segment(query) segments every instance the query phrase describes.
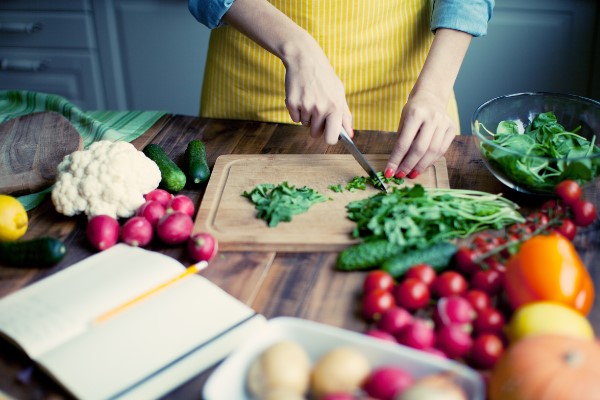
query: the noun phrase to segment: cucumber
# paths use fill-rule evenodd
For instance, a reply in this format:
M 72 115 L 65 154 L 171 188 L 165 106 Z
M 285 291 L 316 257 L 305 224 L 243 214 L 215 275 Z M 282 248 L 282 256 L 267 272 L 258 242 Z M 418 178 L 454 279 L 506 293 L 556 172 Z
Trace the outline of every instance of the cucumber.
M 402 246 L 392 243 L 386 240 L 381 239 L 363 242 L 357 245 L 344 249 L 339 255 L 337 260 L 336 269 L 345 271 L 364 270 L 374 268 L 380 265 L 384 260 L 402 252 L 403 248 Z
M 454 244 L 447 242 L 440 242 L 426 248 L 414 250 L 400 254 L 394 256 L 385 260 L 381 266 L 381 269 L 387 272 L 395 278 L 401 278 L 412 266 L 423 263 L 431 265 L 437 272 L 444 270 L 449 264 L 452 258 L 458 249 Z
M 179 167 L 167 154 L 162 147 L 157 144 L 148 144 L 143 150 L 145 155 L 157 164 L 161 173 L 162 178 L 159 186 L 170 192 L 179 192 L 185 187 L 186 181 L 186 177 L 184 172 Z
M 186 159 L 185 171 L 187 178 L 194 184 L 199 184 L 207 181 L 210 176 L 210 170 L 207 163 L 205 147 L 204 143 L 199 140 L 193 140 L 188 143 L 185 153 L 185 161 Z
M 46 267 L 50 267 L 60 262 L 64 257 L 66 253 L 66 246 L 61 240 L 51 237 L 40 237 L 35 239 L 0 242 L 0 263 L 18 267 L 31 267 L 35 268 Z

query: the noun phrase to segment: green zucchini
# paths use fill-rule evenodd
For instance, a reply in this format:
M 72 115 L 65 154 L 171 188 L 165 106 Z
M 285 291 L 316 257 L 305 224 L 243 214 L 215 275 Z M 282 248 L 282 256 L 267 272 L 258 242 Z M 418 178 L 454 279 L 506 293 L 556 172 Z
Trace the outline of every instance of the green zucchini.
M 336 269 L 345 271 L 364 270 L 377 267 L 385 260 L 393 256 L 402 252 L 403 247 L 382 239 L 363 242 L 357 245 L 344 249 L 339 255 L 337 260 Z
M 159 186 L 170 192 L 179 192 L 185 187 L 186 181 L 186 175 L 172 159 L 167 154 L 162 147 L 157 144 L 148 144 L 143 150 L 145 155 L 157 164 L 161 173 L 161 181 Z
M 204 143 L 199 140 L 191 140 L 188 144 L 185 153 L 185 159 L 186 163 L 185 168 L 185 172 L 188 179 L 194 184 L 199 184 L 207 181 L 210 176 L 210 170 L 207 163 L 205 147 Z
M 64 258 L 67 249 L 64 243 L 59 239 L 51 237 L 41 237 L 27 240 L 10 241 L 0 242 L 0 263 L 16 267 L 30 267 L 34 268 L 49 267 L 57 264 Z
M 458 249 L 454 244 L 447 242 L 440 242 L 425 248 L 413 250 L 400 254 L 395 255 L 385 260 L 381 265 L 381 269 L 387 272 L 395 278 L 401 278 L 412 266 L 423 263 L 431 265 L 438 273 L 448 267 L 452 258 Z

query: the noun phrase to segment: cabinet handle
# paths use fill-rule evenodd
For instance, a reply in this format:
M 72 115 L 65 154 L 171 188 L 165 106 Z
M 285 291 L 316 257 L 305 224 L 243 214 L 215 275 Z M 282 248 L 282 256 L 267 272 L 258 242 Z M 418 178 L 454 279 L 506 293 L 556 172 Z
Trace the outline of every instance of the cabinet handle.
M 44 70 L 48 67 L 48 62 L 44 60 L 33 60 L 15 59 L 11 60 L 4 58 L 0 60 L 0 70 L 5 71 L 36 72 Z
M 5 33 L 25 33 L 29 34 L 42 30 L 42 24 L 38 22 L 31 23 L 21 22 L 0 22 L 0 32 Z

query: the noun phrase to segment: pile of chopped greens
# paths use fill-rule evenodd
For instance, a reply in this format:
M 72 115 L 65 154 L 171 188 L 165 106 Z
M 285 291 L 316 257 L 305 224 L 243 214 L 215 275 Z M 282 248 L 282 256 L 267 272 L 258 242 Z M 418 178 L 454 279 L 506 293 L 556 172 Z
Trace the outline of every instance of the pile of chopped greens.
M 356 176 L 345 185 L 345 190 L 352 192 L 359 190 L 366 190 L 367 182 L 374 187 L 378 188 L 378 182 L 374 178 L 361 176 Z M 382 172 L 377 172 L 378 177 L 385 183 L 393 183 L 397 185 L 401 185 L 404 181 L 403 179 L 394 177 L 386 178 Z M 344 187 L 339 184 L 337 185 L 330 185 L 329 189 L 337 193 L 344 192 Z
M 329 200 L 328 198 L 312 189 L 305 186 L 297 188 L 288 184 L 288 182 L 283 182 L 279 185 L 269 184 L 259 184 L 254 189 L 249 192 L 245 191 L 242 196 L 246 197 L 254 204 L 257 211 L 257 217 L 266 221 L 269 227 L 276 227 L 279 222 L 290 222 L 293 216 L 306 212 L 312 205 Z
M 365 241 L 378 240 L 386 240 L 408 249 L 424 248 L 439 242 L 460 237 L 466 237 L 476 232 L 488 229 L 499 229 L 510 224 L 524 221 L 516 204 L 501 196 L 472 190 L 450 189 L 426 189 L 418 184 L 412 187 L 393 188 L 389 194 L 379 193 L 365 199 L 351 202 L 346 206 L 348 218 L 356 223 L 353 233 L 354 237 L 361 238 Z
M 553 112 L 539 113 L 529 125 L 523 129 L 520 122 L 508 120 L 500 122 L 495 133 L 488 130 L 480 124 L 487 131 L 492 135 L 495 146 L 481 142 L 482 155 L 494 166 L 498 168 L 510 179 L 521 186 L 540 192 L 552 192 L 557 184 L 564 180 L 571 179 L 582 185 L 590 181 L 600 174 L 600 157 L 592 158 L 582 158 L 593 155 L 600 154 L 600 148 L 595 143 L 595 137 L 590 141 L 576 133 L 581 127 L 574 128 L 570 133 L 559 123 Z

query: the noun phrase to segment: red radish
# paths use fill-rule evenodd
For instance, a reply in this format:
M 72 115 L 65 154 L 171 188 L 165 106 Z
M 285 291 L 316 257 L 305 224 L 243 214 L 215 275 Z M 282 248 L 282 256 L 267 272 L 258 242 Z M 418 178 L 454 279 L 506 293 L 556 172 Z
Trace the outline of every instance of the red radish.
M 395 300 L 398 305 L 409 310 L 417 310 L 425 307 L 429 303 L 430 297 L 430 291 L 427 284 L 415 278 L 408 278 L 397 284 L 395 291 Z
M 121 230 L 121 238 L 123 242 L 132 246 L 136 246 L 143 247 L 150 243 L 153 237 L 153 228 L 150 222 L 145 218 L 141 216 L 134 216 L 125 222 Z
M 350 393 L 338 392 L 336 393 L 330 393 L 326 394 L 319 399 L 323 400 L 356 400 L 356 397 Z
M 394 296 L 388 291 L 377 289 L 365 294 L 362 299 L 362 312 L 366 319 L 374 322 L 380 318 L 384 311 L 395 306 Z
M 162 242 L 173 245 L 176 244 L 180 244 L 188 240 L 191 234 L 193 226 L 193 220 L 189 215 L 181 212 L 167 213 L 159 220 L 156 226 L 156 231 L 157 235 Z
M 497 309 L 491 307 L 486 309 L 479 312 L 477 316 L 473 322 L 473 329 L 477 334 L 484 333 L 491 333 L 502 334 L 505 324 L 505 319 L 502 313 Z
M 218 252 L 218 243 L 216 239 L 211 234 L 207 233 L 196 233 L 189 238 L 187 246 L 188 254 L 195 262 L 204 261 L 211 261 Z
M 364 333 L 368 336 L 387 341 L 395 343 L 397 343 L 395 337 L 391 334 L 387 332 L 377 329 L 371 329 Z
M 389 365 L 391 366 L 381 366 L 372 371 L 363 385 L 363 390 L 370 396 L 382 400 L 393 400 L 413 384 L 414 379 L 410 373 L 400 367 Z
M 459 358 L 465 356 L 471 348 L 473 341 L 468 328 L 468 325 L 462 324 L 451 324 L 447 325 L 440 327 L 436 335 L 436 347 L 442 351 L 450 358 Z
M 475 318 L 476 314 L 474 309 L 468 300 L 459 296 L 451 296 L 447 297 L 443 297 L 438 300 L 434 309 L 433 317 L 437 325 L 446 325 L 452 323 L 470 323 Z
M 385 332 L 393 335 L 398 333 L 401 329 L 409 324 L 413 321 L 413 317 L 411 313 L 405 309 L 398 307 L 393 307 L 382 312 L 381 318 L 377 321 L 376 325 L 378 329 Z
M 162 189 L 154 189 L 145 195 L 144 197 L 146 201 L 150 200 L 154 200 L 159 202 L 160 203 L 166 208 L 168 203 L 173 197 L 173 195 L 167 191 Z
M 474 308 L 475 312 L 479 312 L 487 308 L 491 308 L 491 299 L 489 295 L 485 292 L 477 289 L 472 289 L 463 295 L 469 302 L 472 306 Z
M 171 212 L 176 211 L 183 212 L 187 214 L 191 217 L 193 217 L 195 211 L 195 207 L 193 201 L 188 197 L 184 195 L 176 195 L 169 201 L 166 207 L 167 212 Z
M 94 248 L 101 251 L 111 247 L 118 241 L 120 227 L 118 221 L 113 217 L 106 215 L 98 215 L 91 218 L 88 222 L 86 233 L 87 238 Z
M 435 340 L 435 334 L 433 328 L 433 324 L 430 320 L 426 320 L 419 318 L 415 318 L 412 323 L 401 329 L 401 330 L 396 336 L 397 341 L 402 344 L 417 349 L 423 349 L 433 347 Z
M 148 200 L 137 209 L 136 215 L 143 217 L 148 220 L 153 227 L 157 224 L 158 220 L 166 214 L 165 207 L 161 203 L 155 200 Z
M 504 345 L 502 339 L 497 335 L 489 333 L 485 333 L 475 338 L 469 356 L 470 363 L 479 368 L 488 369 L 493 367 L 504 352 Z

